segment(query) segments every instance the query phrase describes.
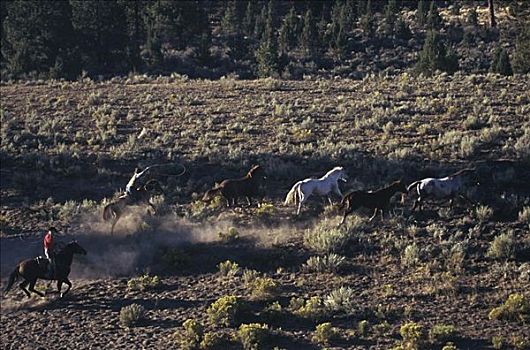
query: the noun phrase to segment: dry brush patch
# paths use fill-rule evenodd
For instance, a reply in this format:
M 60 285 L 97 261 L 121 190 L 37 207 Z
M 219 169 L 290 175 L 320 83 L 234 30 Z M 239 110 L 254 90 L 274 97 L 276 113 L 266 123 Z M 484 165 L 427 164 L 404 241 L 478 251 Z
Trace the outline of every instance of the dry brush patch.
M 143 306 L 149 315 L 124 342 L 162 348 L 175 332 L 194 333 L 180 342 L 196 347 L 217 333 L 230 345 L 260 343 L 262 329 L 280 337 L 279 347 L 307 348 L 316 343 L 383 348 L 394 347 L 401 325 L 422 325 L 421 337 L 416 337 L 417 327 L 405 327 L 403 344 L 452 341 L 460 348 L 489 346 L 492 336 L 508 340 L 523 334 L 521 324 L 512 321 L 507 327 L 503 318 L 488 318 L 489 312 L 506 301 L 509 294 L 523 294 L 528 288 L 528 262 L 523 260 L 530 248 L 528 233 L 528 189 L 521 185 L 528 174 L 528 85 L 523 78 L 488 75 L 416 77 L 406 74 L 391 78 L 368 76 L 364 80 L 248 81 L 229 80 L 215 81 L 144 77 L 141 81 L 79 82 L 0 86 L 1 97 L 2 235 L 40 231 L 44 222 L 71 227 L 69 233 L 89 242 L 87 259 L 78 261 L 74 275 L 92 279 L 95 283 L 74 288 L 69 305 L 79 305 L 79 325 L 68 323 L 73 342 L 80 342 L 80 327 L 95 318 L 103 320 L 100 325 L 91 324 L 88 332 L 109 341 L 119 328 L 119 309 L 135 304 Z M 344 165 L 351 179 L 342 190 L 376 188 L 402 177 L 409 183 L 422 177 L 447 175 L 470 164 L 476 166 L 481 187 L 467 193 L 477 205 L 427 204 L 422 212 L 411 212 L 411 193 L 404 206 L 392 200 L 390 214 L 384 221 L 368 222 L 369 213 L 360 209 L 343 228 L 336 228 L 338 213 L 315 196 L 299 218 L 281 202 L 292 183 L 310 176 L 320 176 L 334 165 Z M 124 186 L 135 166 L 160 162 L 185 163 L 188 173 L 181 178 L 162 177 L 165 195 L 155 201 L 160 208 L 159 216 L 148 217 L 140 207 L 119 225 L 117 237 L 107 237 L 107 225 L 99 218 L 101 207 Z M 256 162 L 268 171 L 264 195 L 250 207 L 230 208 L 200 202 L 203 193 L 221 179 L 242 176 Z M 25 346 L 15 327 L 38 311 L 22 306 L 7 315 L 2 340 Z M 109 257 L 114 251 L 122 261 L 157 261 L 159 265 L 128 263 L 118 274 L 124 281 L 106 271 L 118 261 Z M 5 259 L 15 259 L 16 245 L 6 245 L 2 242 L 2 271 Z M 231 305 L 243 306 L 241 317 L 221 315 Z M 49 307 L 45 317 L 63 318 L 64 307 Z M 62 340 L 63 325 L 56 324 L 50 341 Z M 18 296 L 7 296 L 1 306 L 18 301 Z M 181 324 L 191 318 L 202 327 Z M 160 275 L 161 285 L 151 279 Z M 26 341 L 42 344 L 30 336 Z

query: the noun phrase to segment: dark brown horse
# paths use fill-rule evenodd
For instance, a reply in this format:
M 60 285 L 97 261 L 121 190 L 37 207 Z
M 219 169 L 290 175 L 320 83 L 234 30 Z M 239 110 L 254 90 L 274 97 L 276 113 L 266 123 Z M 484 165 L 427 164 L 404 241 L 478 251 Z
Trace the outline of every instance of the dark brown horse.
M 117 200 L 106 205 L 103 210 L 103 218 L 106 222 L 112 220 L 111 235 L 112 235 L 116 224 L 124 212 L 125 208 L 132 205 L 148 205 L 156 214 L 156 207 L 150 202 L 150 198 L 155 194 L 163 194 L 163 191 L 159 182 L 155 180 L 150 180 L 143 186 L 137 189 L 134 196 L 126 194 L 120 196 Z
M 18 286 L 23 290 L 27 297 L 31 297 L 31 292 L 36 293 L 43 298 L 44 294 L 34 289 L 37 279 L 53 280 L 57 280 L 57 288 L 61 298 L 69 291 L 72 285 L 68 278 L 74 254 L 79 254 L 86 255 L 87 253 L 76 241 L 72 241 L 65 246 L 55 255 L 55 270 L 53 276 L 49 276 L 48 267 L 49 263 L 48 259 L 41 257 L 30 259 L 26 259 L 18 264 L 10 275 L 7 287 L 5 289 L 4 293 L 8 292 L 19 277 L 24 279 Z M 61 293 L 61 288 L 63 283 L 67 284 L 68 288 L 65 292 Z M 28 289 L 25 288 L 29 285 Z
M 234 179 L 227 179 L 218 184 L 212 189 L 207 191 L 203 197 L 203 201 L 210 202 L 213 198 L 219 194 L 225 199 L 228 207 L 231 205 L 237 205 L 237 201 L 239 197 L 246 197 L 249 207 L 251 204 L 251 198 L 258 195 L 260 182 L 266 177 L 263 175 L 264 170 L 258 165 L 252 167 L 245 177 Z
M 391 198 L 396 192 L 400 192 L 403 194 L 407 192 L 407 187 L 400 181 L 394 182 L 388 186 L 374 191 L 354 191 L 346 194 L 341 203 L 340 209 L 344 211 L 343 217 L 340 224 L 343 224 L 347 215 L 357 208 L 363 207 L 375 210 L 370 220 L 371 222 L 376 216 L 378 211 L 380 211 L 382 220 L 383 219 L 384 211 L 387 210 Z

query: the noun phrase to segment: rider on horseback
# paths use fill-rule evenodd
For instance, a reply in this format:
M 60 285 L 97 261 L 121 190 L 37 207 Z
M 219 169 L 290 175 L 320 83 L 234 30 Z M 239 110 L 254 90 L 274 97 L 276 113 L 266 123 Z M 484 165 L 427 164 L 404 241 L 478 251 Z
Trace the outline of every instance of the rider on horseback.
M 151 168 L 149 167 L 146 168 L 142 171 L 140 171 L 140 168 L 136 167 L 133 175 L 130 179 L 126 186 L 125 193 L 128 196 L 134 201 L 138 200 L 138 197 L 139 187 L 135 186 L 136 181 L 148 170 Z
M 48 274 L 51 278 L 52 277 L 55 271 L 55 254 L 54 250 L 55 246 L 54 235 L 58 231 L 53 227 L 51 227 L 47 232 L 45 236 L 43 241 L 44 247 L 44 253 L 49 262 L 48 267 Z

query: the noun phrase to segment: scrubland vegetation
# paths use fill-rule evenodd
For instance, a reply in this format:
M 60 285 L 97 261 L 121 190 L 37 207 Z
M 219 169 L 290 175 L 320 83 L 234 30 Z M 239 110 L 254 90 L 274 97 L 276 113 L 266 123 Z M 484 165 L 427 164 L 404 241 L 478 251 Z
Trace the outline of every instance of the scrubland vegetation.
M 218 80 L 194 79 L 176 73 L 160 76 L 136 73 L 100 81 L 84 74 L 74 81 L 48 80 L 4 81 L 1 86 L 1 197 L 0 228 L 3 244 L 21 249 L 51 224 L 89 244 L 87 260 L 74 261 L 74 287 L 70 296 L 63 301 L 34 306 L 3 307 L 22 304 L 18 291 L 2 298 L 2 344 L 44 346 L 66 341 L 69 347 L 141 345 L 147 348 L 218 349 L 304 348 L 451 349 L 528 349 L 530 270 L 530 111 L 529 76 L 518 71 L 525 60 L 515 54 L 515 34 L 506 46 L 514 61 L 514 75 L 505 71 L 506 52 L 499 51 L 490 73 L 468 44 L 482 41 L 485 13 L 464 5 L 456 17 L 467 22 L 461 43 L 456 48 L 460 67 L 454 72 L 432 66 L 429 49 L 411 54 L 406 69 L 364 70 L 366 54 L 350 50 L 355 44 L 349 40 L 344 53 L 340 34 L 323 55 L 360 59 L 358 70 L 351 60 L 321 72 L 309 63 L 297 80 L 281 79 L 284 73 L 258 80 L 241 80 L 235 73 Z M 371 212 L 362 209 L 349 216 L 344 226 L 337 227 L 340 218 L 337 207 L 318 197 L 311 198 L 299 217 L 293 208 L 282 205 L 286 193 L 298 179 L 320 176 L 338 164 L 344 167 L 350 179 L 340 190 L 375 189 L 401 178 L 406 184 L 425 177 L 442 177 L 466 167 L 475 167 L 476 180 L 465 191 L 473 203 L 426 202 L 422 211 L 411 211 L 414 193 L 409 193 L 403 205 L 395 197 L 385 220 L 368 221 Z M 152 198 L 158 213 L 151 217 L 138 208 L 117 224 L 114 238 L 101 218 L 102 207 L 120 194 L 136 166 L 165 164 L 151 175 L 160 181 L 165 193 Z M 250 207 L 226 208 L 223 200 L 201 201 L 203 193 L 225 178 L 241 177 L 256 163 L 267 171 L 261 198 Z M 403 9 L 396 25 L 402 35 L 423 33 L 422 22 L 448 29 L 433 16 Z M 374 26 L 366 15 L 359 19 L 355 39 L 389 29 L 381 11 Z M 132 264 L 132 268 L 111 274 L 115 256 Z M 45 341 L 31 333 L 45 324 L 53 329 Z M 509 14 L 499 9 L 499 27 L 504 28 Z M 448 23 L 453 8 L 443 8 L 441 18 Z M 172 176 L 181 163 L 187 168 L 184 176 Z M 445 51 L 443 64 L 450 64 L 455 52 Z M 421 50 L 420 41 L 410 45 Z M 88 278 L 85 270 L 98 275 Z

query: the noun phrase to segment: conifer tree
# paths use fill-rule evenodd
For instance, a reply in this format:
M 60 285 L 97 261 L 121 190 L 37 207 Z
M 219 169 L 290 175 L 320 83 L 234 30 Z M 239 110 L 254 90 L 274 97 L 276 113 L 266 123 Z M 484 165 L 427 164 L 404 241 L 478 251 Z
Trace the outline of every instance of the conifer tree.
M 7 3 L 5 7 L 6 15 L 3 25 L 3 33 L 2 54 L 6 60 L 5 64 L 10 72 L 16 75 L 33 71 L 58 77 L 64 76 L 72 78 L 80 70 L 74 56 L 73 49 L 75 38 L 73 29 L 71 25 L 71 8 L 69 2 L 55 1 L 24 1 L 18 0 Z
M 431 30 L 439 29 L 441 26 L 443 21 L 438 11 L 438 9 L 435 3 L 435 1 L 432 1 L 429 10 L 427 17 L 427 28 Z
M 254 1 L 248 1 L 242 25 L 243 33 L 249 37 L 253 37 L 255 24 L 256 12 L 256 2 Z
M 496 73 L 508 76 L 513 74 L 512 66 L 511 65 L 509 56 L 505 49 L 498 46 L 494 54 L 494 58 L 491 66 L 489 71 Z
M 395 24 L 398 10 L 396 0 L 388 0 L 388 2 L 386 6 L 385 5 L 384 19 L 385 17 L 384 30 L 385 34 L 390 35 L 394 34 L 395 30 Z
M 300 45 L 304 54 L 308 58 L 315 58 L 318 52 L 319 44 L 317 29 L 315 23 L 313 15 L 310 9 L 306 11 L 304 16 L 303 27 Z
M 361 27 L 365 36 L 369 38 L 373 36 L 375 28 L 375 25 L 373 16 L 372 11 L 371 0 L 366 1 L 366 8 L 363 15 L 361 17 Z
M 426 22 L 428 10 L 428 7 L 427 0 L 419 0 L 418 3 L 417 12 L 416 16 L 417 20 L 420 25 L 424 25 Z
M 272 14 L 273 12 L 271 6 L 269 6 L 265 27 L 256 55 L 257 65 L 257 73 L 259 77 L 268 77 L 276 75 L 278 72 L 278 50 L 276 37 L 274 31 Z
M 530 26 L 527 24 L 521 28 L 521 30 L 516 39 L 515 50 L 513 56 L 513 69 L 515 73 L 525 74 L 530 72 Z
M 82 57 L 83 65 L 89 73 L 113 73 L 126 70 L 124 62 L 126 62 L 125 57 L 127 38 L 127 33 L 124 9 L 118 1 L 114 0 L 105 1 L 91 0 L 72 0 L 72 24 L 79 34 L 82 50 Z
M 455 72 L 458 68 L 458 59 L 454 53 L 448 52 L 439 34 L 435 30 L 430 30 L 427 35 L 425 42 L 419 56 L 419 60 L 416 66 L 417 72 L 429 75 L 433 74 L 437 70 L 445 71 L 449 73 Z
M 279 37 L 278 42 L 279 46 L 279 50 L 281 54 L 287 54 L 291 49 L 295 47 L 296 43 L 297 35 L 297 30 L 298 26 L 297 23 L 297 19 L 294 8 L 291 8 L 290 10 L 284 18 L 283 22 L 279 30 Z

